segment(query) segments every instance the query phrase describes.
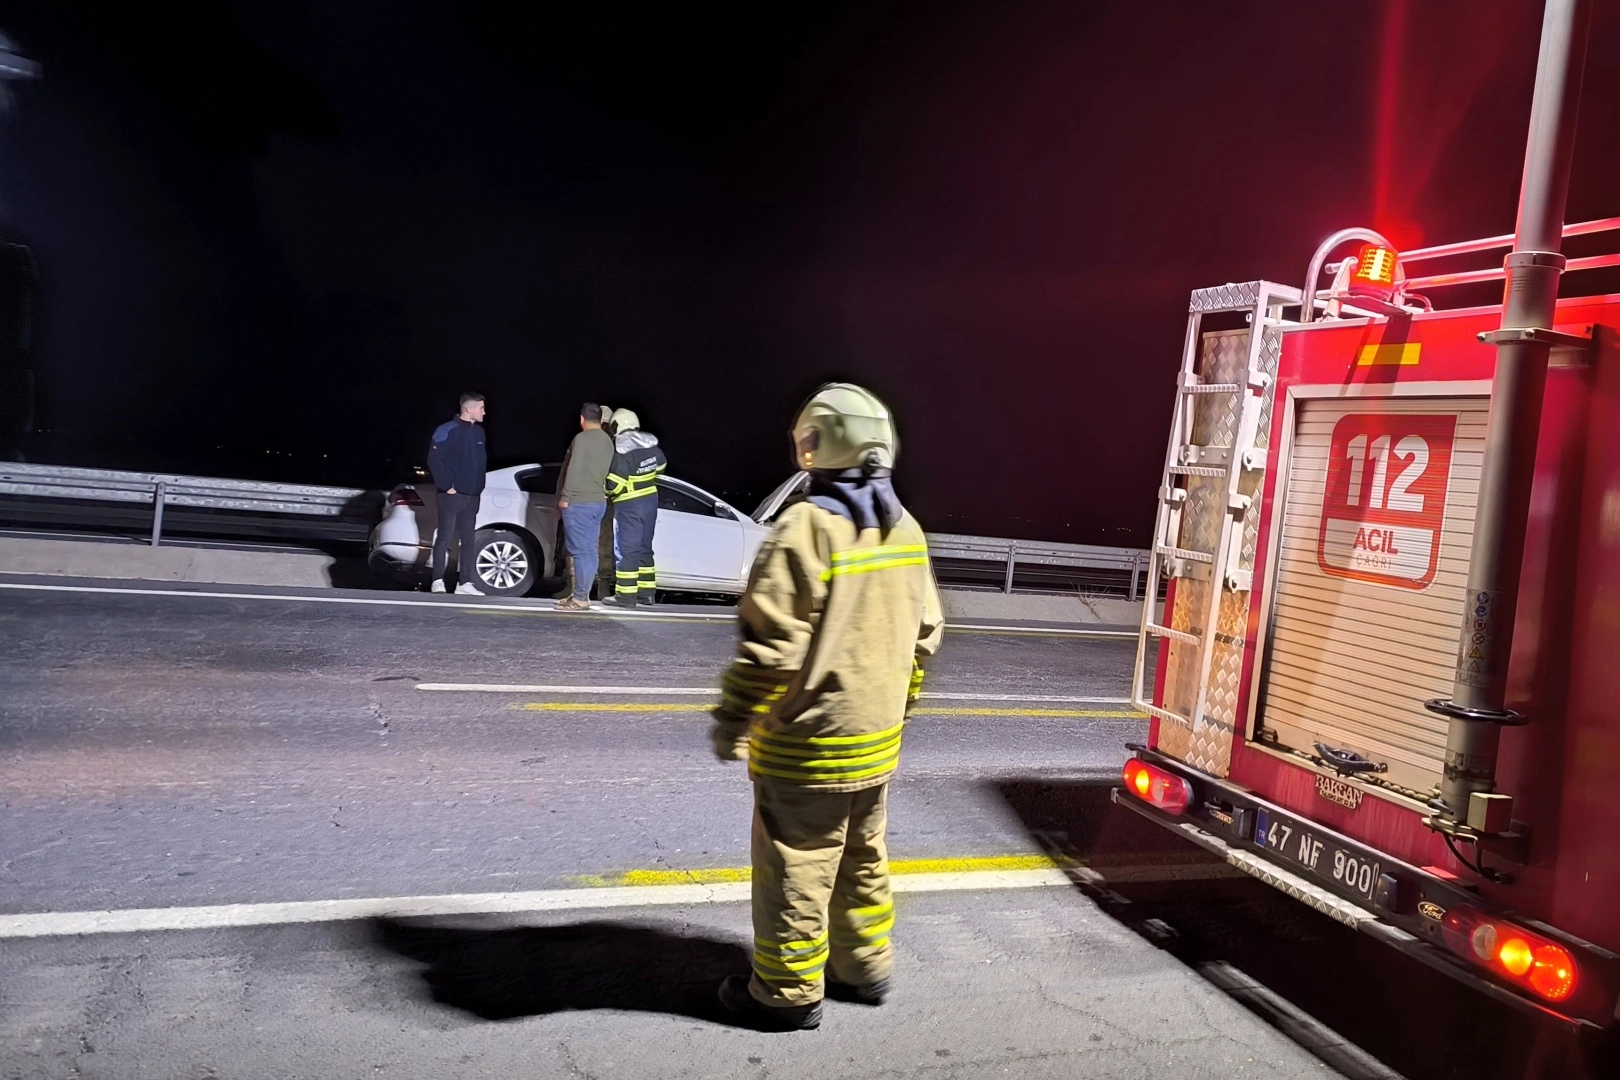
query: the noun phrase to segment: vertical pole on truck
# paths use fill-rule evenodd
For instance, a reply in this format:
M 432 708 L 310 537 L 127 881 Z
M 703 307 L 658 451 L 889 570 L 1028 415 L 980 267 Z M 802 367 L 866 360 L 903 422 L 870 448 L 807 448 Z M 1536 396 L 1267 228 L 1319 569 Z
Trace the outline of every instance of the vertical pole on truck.
M 1506 281 L 1501 329 L 1480 337 L 1496 345 L 1497 355 L 1469 567 L 1467 593 L 1452 697 L 1425 703 L 1449 720 L 1439 816 L 1453 823 L 1467 822 L 1471 795 L 1493 791 L 1501 725 L 1523 723 L 1525 718 L 1506 708 L 1506 683 L 1543 398 L 1559 283 L 1566 259 L 1559 253 L 1590 19 L 1592 0 L 1547 0 L 1545 11 L 1513 249 L 1505 261 Z

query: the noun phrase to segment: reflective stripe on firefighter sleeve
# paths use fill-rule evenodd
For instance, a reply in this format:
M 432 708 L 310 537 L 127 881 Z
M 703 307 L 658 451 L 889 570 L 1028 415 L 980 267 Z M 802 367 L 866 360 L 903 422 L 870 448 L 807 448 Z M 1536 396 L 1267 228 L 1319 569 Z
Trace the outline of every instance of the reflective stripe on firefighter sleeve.
M 832 553 L 831 564 L 822 574 L 822 580 L 829 582 L 836 576 L 865 573 L 908 566 L 928 565 L 927 545 L 886 545 Z

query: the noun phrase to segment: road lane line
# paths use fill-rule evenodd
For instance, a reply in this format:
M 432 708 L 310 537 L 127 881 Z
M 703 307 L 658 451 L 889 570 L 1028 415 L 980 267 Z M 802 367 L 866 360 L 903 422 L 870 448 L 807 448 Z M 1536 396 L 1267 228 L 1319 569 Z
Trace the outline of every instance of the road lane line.
M 890 860 L 890 874 L 896 876 L 959 874 L 993 871 L 1016 871 L 1072 869 L 1080 865 L 1071 859 L 1037 854 Z M 747 882 L 751 880 L 751 867 L 726 867 L 719 868 L 679 870 L 661 869 L 644 869 L 603 876 L 592 875 L 570 879 L 581 886 L 658 886 Z
M 456 894 L 363 899 L 347 899 L 115 910 L 29 913 L 0 916 L 0 940 L 57 936 L 234 928 L 343 921 L 379 917 L 412 917 L 518 913 L 744 902 L 750 898 L 749 881 L 728 881 L 709 884 L 629 885 L 516 892 Z M 1071 885 L 1071 878 L 1060 868 L 1015 870 L 983 870 L 897 875 L 891 882 L 896 893 L 1055 887 Z
M 735 615 L 729 611 L 722 615 L 662 611 L 651 615 L 631 611 L 594 608 L 589 612 L 558 611 L 548 606 L 550 602 L 515 601 L 510 604 L 482 604 L 470 602 L 433 599 L 423 596 L 416 599 L 235 592 L 121 587 L 52 585 L 33 583 L 0 582 L 0 589 L 8 590 L 166 597 L 272 601 L 302 603 L 318 603 L 467 610 L 480 612 L 536 614 L 550 616 L 640 621 L 663 620 L 681 620 L 715 622 L 731 622 Z
M 265 593 L 247 593 L 195 590 L 0 582 L 0 590 L 77 593 L 86 594 L 174 597 L 407 607 L 461 610 L 484 614 L 507 614 L 540 615 L 567 618 L 601 618 L 613 621 L 664 621 L 733 622 L 736 614 L 728 609 L 724 614 L 659 610 L 643 613 L 606 606 L 594 607 L 588 612 L 559 611 L 549 606 L 551 601 L 515 600 L 507 604 L 479 603 L 436 599 L 421 595 L 412 599 Z M 1008 625 L 948 624 L 947 630 L 957 633 L 1004 633 L 1020 635 L 1085 637 L 1107 639 L 1134 640 L 1139 636 L 1136 631 L 1051 627 L 1024 627 Z
M 563 694 L 587 696 L 637 695 L 706 696 L 718 698 L 720 688 L 624 686 L 598 686 L 547 684 L 456 683 L 423 683 L 416 684 L 415 690 L 431 692 L 463 692 L 517 694 Z M 1129 697 L 1096 697 L 1084 696 L 933 692 L 922 694 L 923 700 L 942 700 L 1076 704 L 1129 704 Z
M 1089 718 L 1100 718 L 1146 720 L 1147 713 L 1123 710 L 1025 709 L 971 707 L 963 708 L 934 708 L 920 705 L 912 711 L 912 718 L 957 716 L 970 717 Z M 510 704 L 510 709 L 535 712 L 598 713 L 628 713 L 655 714 L 712 711 L 714 704 L 672 703 L 527 702 Z
M 1005 633 L 1025 635 L 1040 635 L 1073 636 L 1137 641 L 1139 633 L 1133 630 L 1113 630 L 1057 627 L 974 624 L 958 624 L 947 622 L 947 631 L 953 633 Z

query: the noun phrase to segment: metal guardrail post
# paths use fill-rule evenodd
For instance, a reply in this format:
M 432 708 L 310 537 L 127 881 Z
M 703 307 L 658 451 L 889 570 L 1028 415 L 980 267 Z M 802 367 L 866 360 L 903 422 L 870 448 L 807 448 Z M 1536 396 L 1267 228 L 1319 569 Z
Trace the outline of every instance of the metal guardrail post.
M 1006 570 L 1004 582 L 1004 593 L 1011 594 L 1012 590 L 1016 561 L 1017 545 L 1015 541 L 1008 544 Z
M 160 480 L 154 485 L 153 502 L 154 510 L 151 540 L 151 546 L 155 547 L 160 546 L 160 541 L 165 499 L 166 484 Z
M 1136 601 L 1138 592 L 1140 575 L 1142 568 L 1141 558 L 1139 555 L 1133 562 L 1132 567 L 1130 588 L 1128 597 L 1131 602 Z

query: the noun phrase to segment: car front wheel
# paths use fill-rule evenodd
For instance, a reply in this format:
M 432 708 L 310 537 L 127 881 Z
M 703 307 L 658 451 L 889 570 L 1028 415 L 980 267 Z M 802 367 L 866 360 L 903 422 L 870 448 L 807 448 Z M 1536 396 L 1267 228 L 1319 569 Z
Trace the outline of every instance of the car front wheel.
M 477 533 L 474 575 L 476 586 L 489 595 L 524 596 L 533 588 L 540 575 L 539 554 L 528 539 L 516 533 L 503 530 L 490 530 Z

